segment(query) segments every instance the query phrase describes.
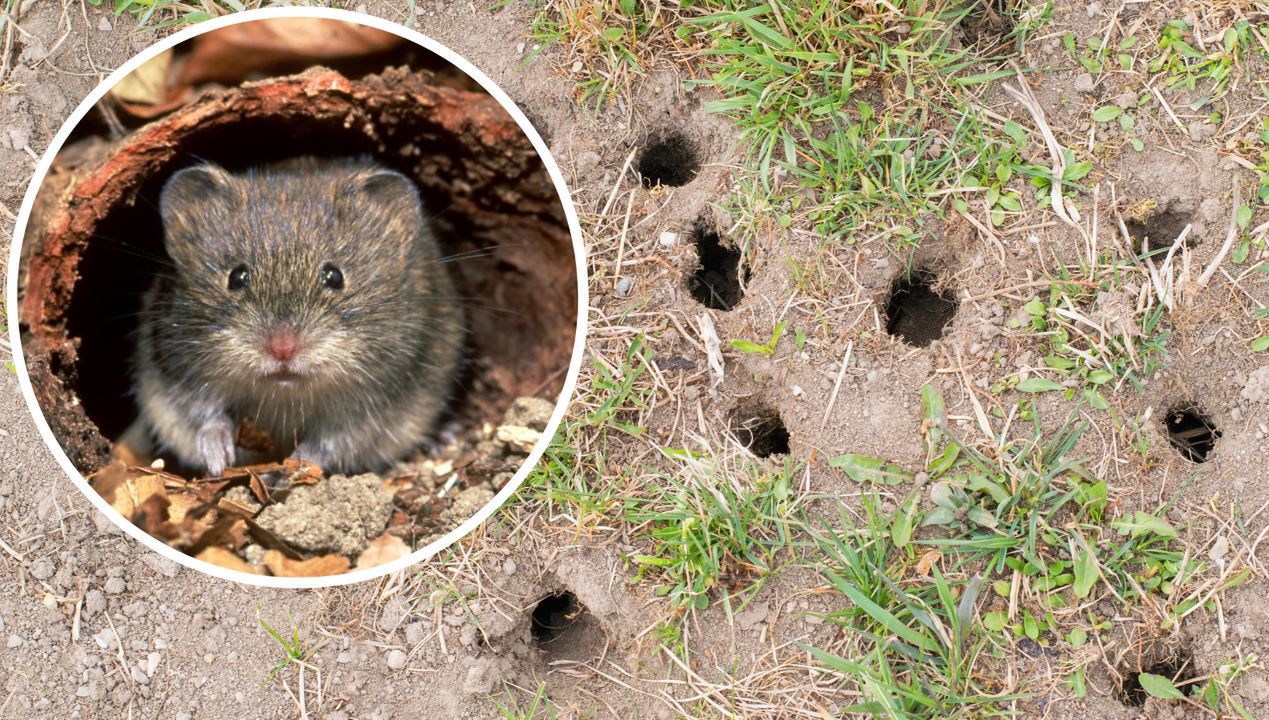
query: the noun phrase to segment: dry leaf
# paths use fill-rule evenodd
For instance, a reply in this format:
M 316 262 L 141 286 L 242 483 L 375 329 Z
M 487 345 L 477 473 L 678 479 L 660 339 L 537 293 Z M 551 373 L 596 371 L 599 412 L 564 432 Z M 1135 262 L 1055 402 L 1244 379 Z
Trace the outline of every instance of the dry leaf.
M 173 51 L 169 48 L 147 61 L 123 78 L 110 90 L 110 94 L 122 102 L 149 105 L 156 105 L 168 100 L 168 87 L 167 80 L 172 61 Z
M 406 556 L 411 552 L 410 547 L 400 538 L 395 535 L 384 533 L 370 542 L 366 548 L 358 557 L 355 564 L 355 569 L 363 569 L 388 563 Z
M 236 84 L 252 75 L 269 74 L 342 58 L 360 57 L 389 50 L 404 41 L 397 35 L 366 26 L 320 18 L 278 18 L 269 20 L 231 25 L 201 35 L 192 42 L 193 47 L 180 73 L 180 84 L 185 85 L 198 85 L 209 82 Z
M 198 554 L 195 558 L 221 567 L 246 573 L 259 574 L 259 571 L 244 561 L 231 551 L 220 547 L 208 547 Z
M 923 576 L 929 576 L 934 563 L 941 559 L 942 553 L 937 550 L 929 550 L 922 555 L 916 567 L 917 574 Z
M 281 577 L 316 577 L 342 574 L 348 571 L 350 563 L 347 558 L 337 555 L 327 555 L 304 560 L 292 560 L 278 550 L 268 550 L 265 556 L 265 565 L 273 575 Z

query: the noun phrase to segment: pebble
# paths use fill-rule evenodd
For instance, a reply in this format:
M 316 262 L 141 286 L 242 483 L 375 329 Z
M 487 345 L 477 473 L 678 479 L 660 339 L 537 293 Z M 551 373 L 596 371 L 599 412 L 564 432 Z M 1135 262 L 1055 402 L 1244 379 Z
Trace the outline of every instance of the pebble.
M 678 237 L 677 233 L 668 230 L 661 233 L 658 240 L 660 245 L 665 248 L 671 248 L 677 243 Z
M 105 597 L 101 590 L 95 589 L 90 589 L 85 595 L 85 609 L 88 616 L 91 617 L 105 610 L 107 606 Z
M 114 628 L 106 628 L 92 636 L 98 647 L 104 650 L 110 650 L 115 645 L 117 640 Z
M 37 579 L 42 580 L 46 580 L 55 573 L 56 569 L 53 563 L 46 558 L 39 558 L 33 562 L 30 568 L 31 575 Z
M 615 291 L 618 296 L 623 297 L 628 296 L 633 284 L 633 279 L 627 276 L 619 279 L 615 287 Z
M 517 570 L 517 565 L 513 559 L 508 558 L 504 563 L 502 571 L 506 575 L 514 575 Z
M 19 635 L 15 634 L 11 634 L 8 639 L 7 643 L 7 647 L 11 649 L 19 647 L 24 643 L 23 639 Z
M 1077 92 L 1088 94 L 1092 92 L 1094 88 L 1094 80 L 1090 74 L 1086 73 L 1082 73 L 1075 78 L 1072 84 L 1073 89 Z
M 584 65 L 582 61 L 578 60 L 579 61 L 575 61 L 570 70 L 575 74 L 580 73 L 584 69 Z
M 1100 15 L 1104 14 L 1104 5 L 1100 2 L 1093 2 L 1086 6 L 1087 17 L 1094 18 Z
M 119 594 L 126 591 L 126 582 L 120 577 L 110 577 L 105 583 L 103 587 L 106 594 Z
M 406 653 L 399 649 L 394 649 L 388 653 L 386 662 L 389 669 L 395 670 L 399 670 L 405 667 L 407 658 Z

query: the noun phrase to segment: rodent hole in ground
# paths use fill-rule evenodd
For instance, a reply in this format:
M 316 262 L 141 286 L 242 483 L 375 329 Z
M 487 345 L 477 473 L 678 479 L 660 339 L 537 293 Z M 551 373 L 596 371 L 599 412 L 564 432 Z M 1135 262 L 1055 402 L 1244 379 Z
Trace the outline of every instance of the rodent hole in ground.
M 1016 26 L 1016 17 L 1020 3 L 1016 0 L 975 0 L 967 8 L 959 26 L 963 41 L 968 45 L 983 44 L 989 51 L 1012 35 Z
M 530 618 L 530 632 L 536 646 L 544 652 L 549 660 L 584 660 L 594 656 L 603 645 L 604 633 L 597 620 L 571 591 L 559 591 L 546 596 L 535 605 Z
M 939 291 L 935 289 L 938 278 L 933 272 L 923 270 L 897 278 L 892 285 L 886 306 L 887 332 L 916 347 L 924 347 L 943 337 L 945 329 L 956 313 L 958 306 L 951 291 L 947 290 Z
M 1166 416 L 1164 420 L 1169 441 L 1184 458 L 1196 463 L 1206 462 L 1217 441 L 1221 437 L 1221 433 L 1207 415 L 1195 405 L 1184 405 L 1172 409 Z
M 433 178 L 422 181 L 414 166 L 423 167 L 429 151 L 451 162 L 451 171 L 465 163 L 462 147 L 445 148 L 446 137 L 425 119 L 396 119 L 395 134 L 375 140 L 356 128 L 291 118 L 285 120 L 249 119 L 186 134 L 173 160 L 140 181 L 136 203 L 119 202 L 109 207 L 80 256 L 79 273 L 65 311 L 67 336 L 78 340 L 75 367 L 59 377 L 75 376 L 73 389 L 89 419 L 106 439 L 116 440 L 138 415 L 130 380 L 131 344 L 143 295 L 154 275 L 169 264 L 156 203 L 164 182 L 178 169 L 206 159 L 235 170 L 302 155 L 339 156 L 367 154 L 415 179 L 444 252 L 455 260 L 447 262 L 468 314 L 468 362 L 454 392 L 450 410 L 438 426 L 455 420 L 467 426 L 484 421 L 496 421 L 517 396 L 554 397 L 562 383 L 575 329 L 574 260 L 561 212 L 558 225 L 563 241 L 546 236 L 542 219 L 520 235 L 521 247 L 501 237 L 510 224 L 475 216 L 486 209 L 458 204 L 451 188 Z M 492 213 L 515 212 L 500 208 Z
M 789 433 L 779 413 L 775 408 L 764 405 L 740 407 L 732 412 L 730 426 L 737 439 L 755 455 L 761 458 L 790 453 Z
M 1133 707 L 1143 707 L 1150 696 L 1140 683 L 1139 674 L 1144 673 L 1161 676 L 1168 679 L 1176 686 L 1188 693 L 1188 686 L 1181 685 L 1199 676 L 1195 670 L 1191 653 L 1184 648 L 1154 650 L 1141 656 L 1119 670 L 1123 680 L 1118 696 L 1119 701 L 1125 705 Z
M 679 132 L 671 132 L 661 137 L 644 148 L 639 156 L 636 167 L 644 185 L 649 188 L 658 185 L 675 187 L 682 186 L 693 180 L 698 175 L 700 168 L 699 154 L 695 143 L 685 135 Z
M 721 236 L 715 228 L 705 220 L 698 220 L 695 224 L 692 237 L 698 253 L 699 265 L 688 281 L 688 286 L 693 298 L 710 309 L 729 311 L 739 303 L 744 293 L 740 266 L 742 257 L 740 250 L 723 244 Z M 746 268 L 743 281 L 748 282 L 749 274 Z
M 1193 214 L 1172 204 L 1155 212 L 1141 220 L 1125 220 L 1125 226 L 1132 240 L 1134 253 L 1141 253 L 1141 244 L 1144 238 L 1149 251 L 1165 253 L 1172 246 L 1188 224 L 1193 222 Z M 1192 228 L 1184 243 L 1186 247 L 1193 248 L 1199 241 Z

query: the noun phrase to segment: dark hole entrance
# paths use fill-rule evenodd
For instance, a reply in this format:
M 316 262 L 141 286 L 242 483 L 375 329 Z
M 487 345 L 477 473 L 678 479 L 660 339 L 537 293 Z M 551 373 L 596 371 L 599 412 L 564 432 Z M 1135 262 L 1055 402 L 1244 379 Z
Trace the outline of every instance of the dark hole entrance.
M 1165 677 L 1184 692 L 1188 694 L 1188 687 L 1181 684 L 1199 677 L 1195 671 L 1191 654 L 1183 649 L 1179 649 L 1154 658 L 1142 657 L 1140 664 L 1134 662 L 1129 664 L 1127 668 L 1121 670 L 1123 681 L 1119 696 L 1120 702 L 1128 706 L 1143 707 L 1150 696 L 1140 683 L 1139 674 L 1146 673 Z
M 572 592 L 560 591 L 547 596 L 538 602 L 531 615 L 531 635 L 538 648 L 543 651 L 549 661 L 583 661 L 594 657 L 601 652 L 605 641 L 605 633 L 595 618 Z
M 968 45 L 981 45 L 985 51 L 993 51 L 1013 34 L 1016 26 L 1015 18 L 1018 10 L 1018 0 L 971 0 L 965 8 L 961 17 L 959 28 L 963 41 Z
M 955 314 L 957 306 L 951 291 L 935 291 L 934 286 L 937 279 L 934 274 L 922 270 L 913 275 L 897 279 L 893 285 L 886 308 L 887 332 L 916 347 L 924 347 L 943 336 L 945 328 Z
M 1125 220 L 1125 225 L 1132 240 L 1134 252 L 1140 253 L 1143 239 L 1149 251 L 1166 253 L 1183 231 L 1187 224 L 1192 222 L 1193 213 L 1181 209 L 1168 207 L 1143 219 Z M 1187 247 L 1194 248 L 1198 239 L 1193 228 L 1183 244 Z
M 1165 422 L 1169 439 L 1172 444 L 1184 457 L 1193 462 L 1200 463 L 1206 461 L 1221 433 L 1206 415 L 1195 406 L 1187 406 L 1174 409 L 1168 413 Z
M 686 184 L 694 179 L 699 172 L 700 162 L 695 144 L 683 134 L 675 132 L 662 137 L 646 147 L 638 158 L 637 169 L 645 186 L 650 187 L 658 185 L 678 187 Z
M 732 413 L 731 429 L 741 443 L 757 456 L 762 458 L 790 453 L 789 434 L 777 410 L 770 407 L 762 406 L 754 408 L 741 408 Z
M 740 270 L 741 252 L 737 249 L 724 245 L 718 231 L 703 221 L 697 221 L 693 233 L 693 239 L 698 251 L 700 266 L 689 279 L 688 286 L 693 297 L 708 308 L 728 311 L 739 303 L 743 295 Z M 745 271 L 745 281 L 749 279 L 749 273 Z
M 538 602 L 531 615 L 531 635 L 541 646 L 551 643 L 565 634 L 582 610 L 581 606 L 574 595 L 568 591 L 549 595 Z

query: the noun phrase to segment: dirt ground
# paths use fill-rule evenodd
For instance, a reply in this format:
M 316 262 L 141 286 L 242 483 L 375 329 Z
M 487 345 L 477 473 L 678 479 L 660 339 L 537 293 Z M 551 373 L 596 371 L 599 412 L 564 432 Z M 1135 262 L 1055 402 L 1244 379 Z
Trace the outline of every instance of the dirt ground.
M 443 558 L 372 584 L 305 592 L 255 589 L 205 577 L 150 554 L 93 511 L 46 452 L 10 374 L 0 381 L 0 629 L 1 717 L 350 718 L 525 718 L 535 689 L 543 686 L 559 717 L 831 717 L 857 700 L 798 646 L 834 644 L 843 633 L 816 614 L 841 606 L 819 575 L 795 564 L 773 575 L 742 609 L 716 602 L 681 626 L 688 657 L 666 651 L 658 629 L 672 612 L 650 582 L 636 583 L 629 557 L 647 544 L 634 525 L 578 522 L 563 506 L 514 502 Z M 658 404 L 638 420 L 662 446 L 723 445 L 736 417 L 774 450 L 807 464 L 795 479 L 800 492 L 858 498 L 862 491 L 825 460 L 844 452 L 875 455 L 912 469 L 924 463 L 920 387 L 931 382 L 944 392 L 951 427 L 974 433 L 977 400 L 969 385 L 1043 367 L 1044 348 L 1008 326 L 1053 250 L 1075 258 L 1084 240 L 1057 221 L 990 238 L 955 215 L 913 261 L 937 278 L 932 289 L 908 288 L 908 296 L 959 299 L 942 337 L 925 345 L 891 338 L 886 310 L 902 264 L 880 243 L 824 245 L 802 233 L 775 233 L 751 241 L 740 281 L 689 280 L 698 264 L 695 230 L 731 227 L 719 206 L 732 190 L 738 138 L 726 120 L 705 111 L 703 92 L 684 93 L 676 66 L 663 61 L 636 83 L 628 102 L 594 115 L 571 101 L 575 80 L 547 55 L 526 62 L 531 11 L 518 5 L 490 12 L 480 2 L 416 2 L 415 26 L 471 60 L 514 98 L 541 129 L 573 190 L 588 236 L 592 321 L 578 414 L 596 397 L 594 360 L 618 368 L 632 340 L 650 325 Z M 1110 398 L 1120 417 L 1153 417 L 1141 429 L 1150 441 L 1150 463 L 1133 454 L 1118 429 L 1098 423 L 1077 447 L 1129 507 L 1150 507 L 1186 489 L 1168 519 L 1191 528 L 1198 553 L 1221 533 L 1239 537 L 1233 552 L 1252 572 L 1249 581 L 1221 595 L 1215 612 L 1194 612 L 1164 638 L 1190 659 L 1195 675 L 1213 673 L 1231 657 L 1269 656 L 1269 580 L 1264 576 L 1269 418 L 1265 354 L 1246 350 L 1257 328 L 1245 310 L 1269 303 L 1264 279 L 1218 280 L 1177 321 L 1167 366 Z M 157 37 L 95 7 L 38 3 L 25 13 L 0 101 L 0 171 L 7 234 L 35 163 L 63 119 L 104 74 Z M 1180 132 L 1166 116 L 1159 126 L 1138 128 L 1147 149 L 1111 157 L 1095 171 L 1131 203 L 1151 199 L 1164 208 L 1159 234 L 1174 236 L 1169 211 L 1194 222 L 1194 263 L 1203 268 L 1216 256 L 1229 218 L 1229 188 L 1236 169 L 1201 125 Z M 1113 626 L 1095 647 L 1021 647 L 1013 680 L 1029 694 L 1011 705 L 1021 718 L 1212 718 L 1196 705 L 1123 702 L 1113 678 L 1158 629 L 1105 604 Z M 682 187 L 646 191 L 624 167 L 635 150 L 684 133 L 700 166 Z M 808 328 L 805 347 L 773 354 L 726 352 L 725 377 L 715 387 L 697 327 L 707 313 L 720 338 L 765 341 L 778 319 Z M 1054 129 L 1081 124 L 1092 98 L 1115 98 L 1129 89 L 1095 86 L 1063 70 L 1033 88 Z M 1043 35 L 1028 43 L 1036 66 L 1066 66 L 1060 36 L 1101 27 L 1103 7 L 1060 0 Z M 1195 464 L 1168 445 L 1166 417 L 1195 406 L 1221 434 L 1206 463 Z M 1262 665 L 1241 676 L 1231 692 L 1253 718 L 1269 717 L 1269 682 Z M 653 460 L 641 439 L 616 439 L 605 449 L 611 466 L 631 467 L 631 484 L 656 478 L 636 468 Z M 1092 652 L 1086 696 L 1035 680 Z M 812 257 L 836 277 L 826 299 L 803 292 L 789 268 Z M 289 640 L 293 628 L 314 653 L 270 676 L 287 652 L 260 626 L 259 617 Z M 928 302 L 902 326 L 915 335 L 938 324 L 942 305 Z M 1028 115 L 1001 90 L 988 99 L 994 112 L 1023 121 Z M 404 22 L 406 3 L 365 2 L 356 8 Z M 1264 116 L 1264 103 L 1245 97 L 1224 110 L 1227 118 Z M 1039 397 L 1034 412 L 1060 422 L 1067 408 L 1057 398 Z M 733 259 L 706 238 L 699 253 L 717 253 L 724 280 Z M 1109 299 L 1098 310 L 1113 322 Z M 1265 222 L 1263 205 L 1250 224 Z

